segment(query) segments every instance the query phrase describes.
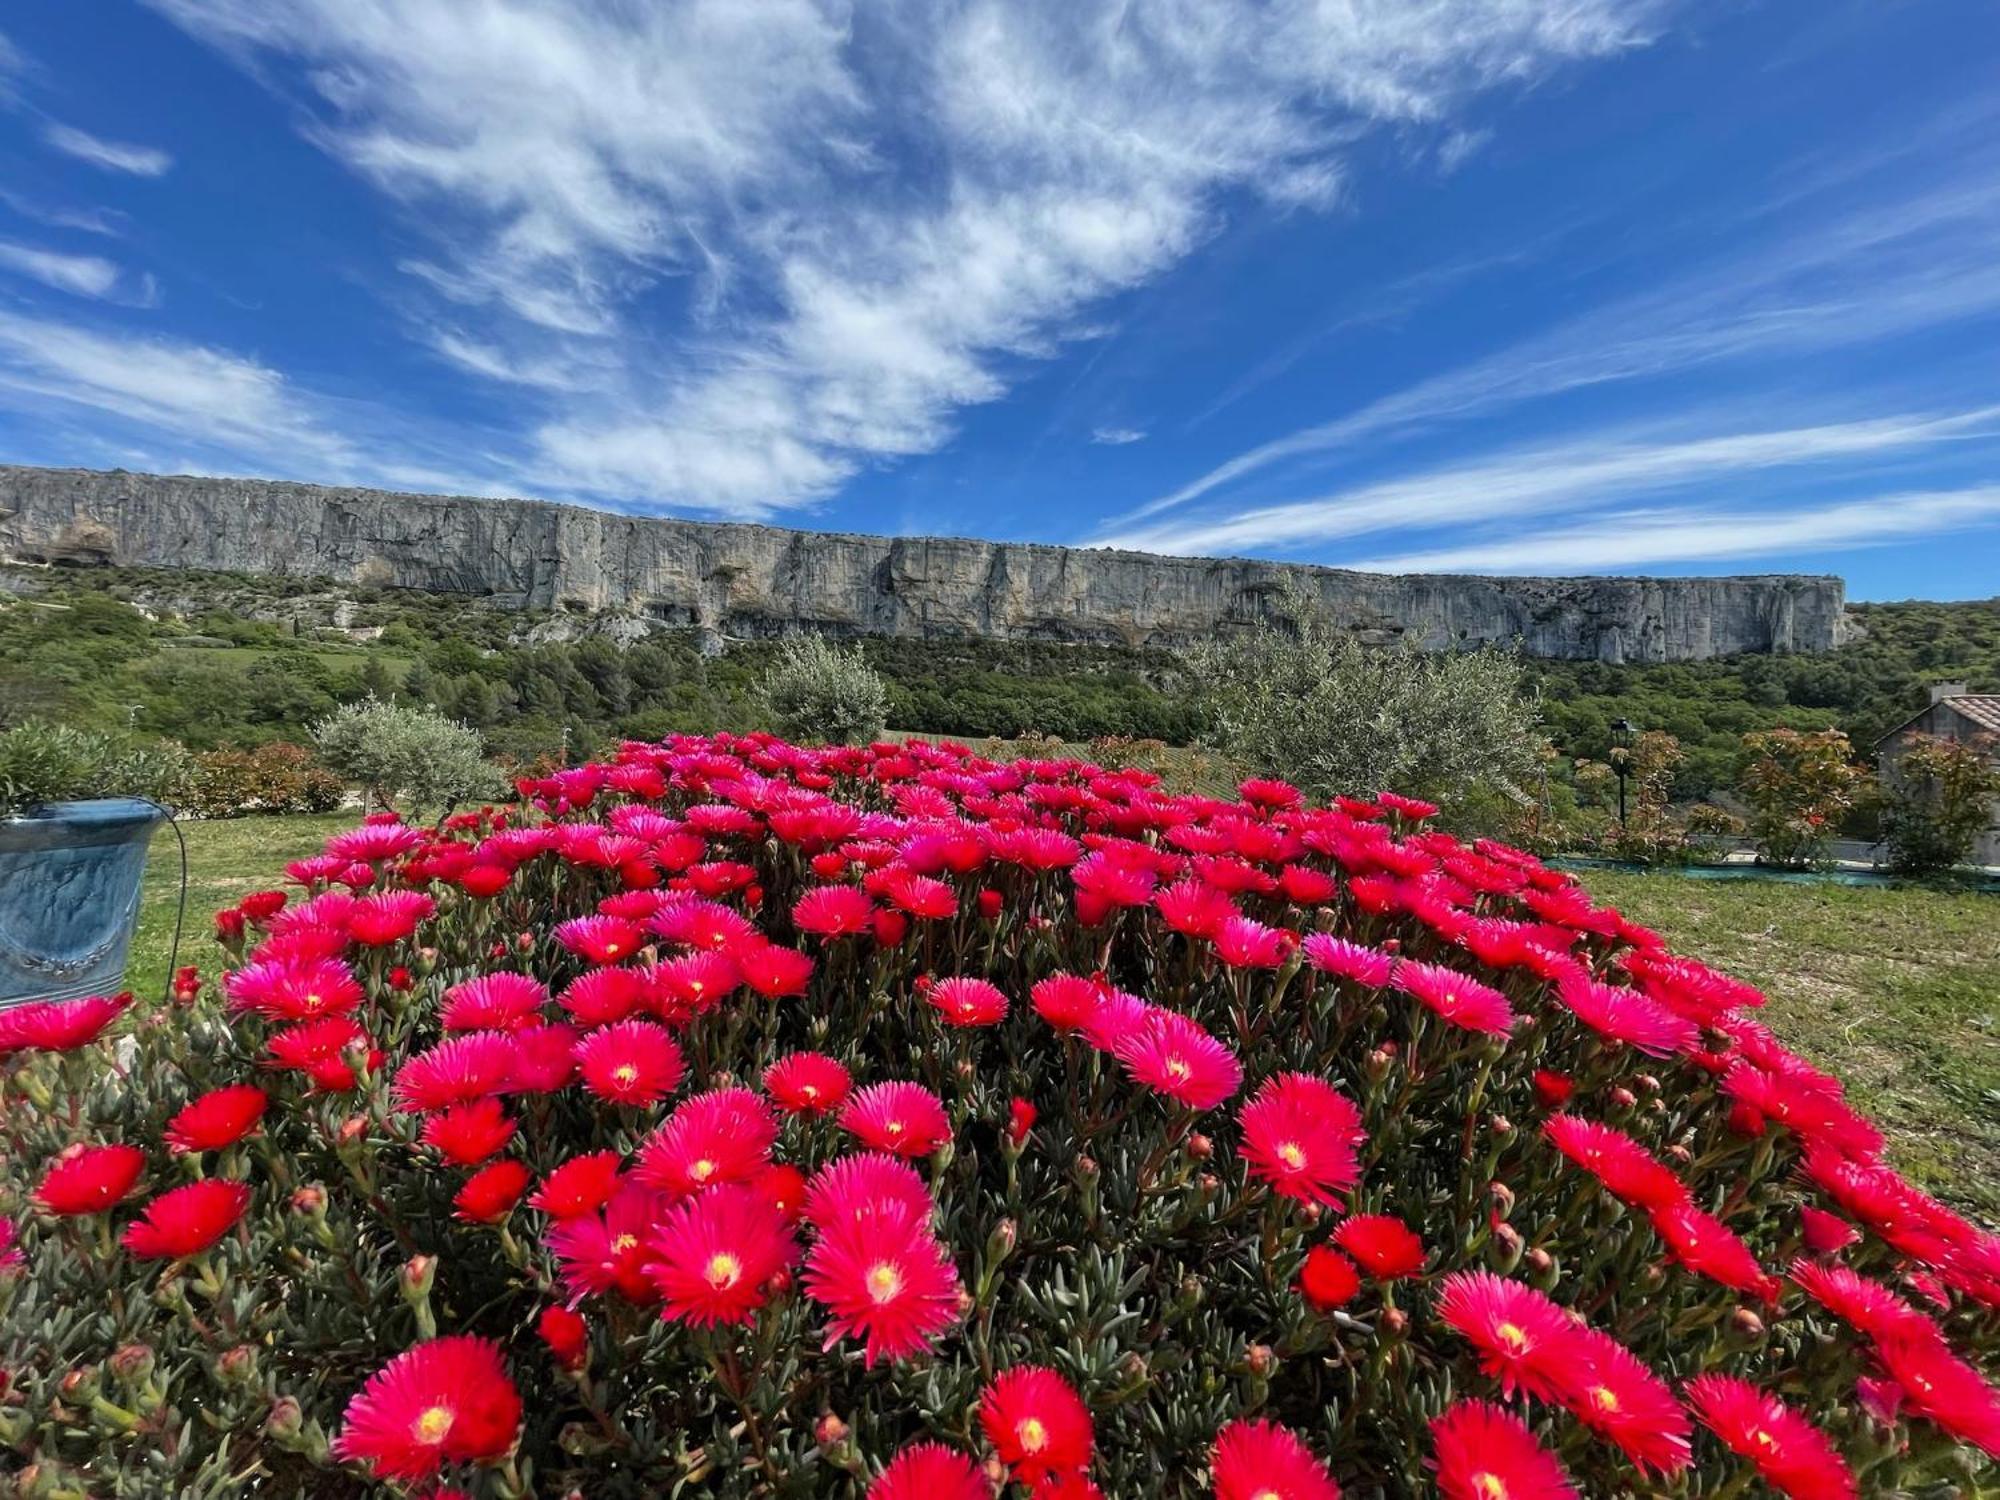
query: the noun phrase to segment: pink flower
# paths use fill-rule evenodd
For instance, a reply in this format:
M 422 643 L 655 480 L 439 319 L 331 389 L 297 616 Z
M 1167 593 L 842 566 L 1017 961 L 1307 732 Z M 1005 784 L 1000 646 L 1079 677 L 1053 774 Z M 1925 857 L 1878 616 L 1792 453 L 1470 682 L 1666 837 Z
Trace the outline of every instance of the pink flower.
M 890 1080 L 854 1092 L 839 1113 L 838 1124 L 870 1148 L 906 1157 L 927 1157 L 951 1138 L 951 1125 L 941 1100 L 919 1084 Z
M 1155 1009 L 1130 1033 L 1116 1041 L 1116 1054 L 1134 1080 L 1194 1110 L 1213 1109 L 1234 1095 L 1242 1081 L 1242 1068 L 1232 1052 L 1193 1021 L 1175 1012 Z
M 1358 1108 L 1328 1082 L 1306 1073 L 1283 1073 L 1267 1081 L 1240 1111 L 1241 1151 L 1251 1176 L 1268 1183 L 1278 1195 L 1304 1202 L 1332 1205 L 1359 1181 L 1360 1171 L 1356 1148 L 1365 1137 Z

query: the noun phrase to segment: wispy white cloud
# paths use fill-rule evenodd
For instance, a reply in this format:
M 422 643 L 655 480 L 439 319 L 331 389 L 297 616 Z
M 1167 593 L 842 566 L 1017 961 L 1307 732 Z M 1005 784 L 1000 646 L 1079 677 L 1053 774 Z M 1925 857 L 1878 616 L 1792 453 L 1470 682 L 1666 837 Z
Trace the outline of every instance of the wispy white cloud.
M 106 298 L 116 290 L 121 276 L 120 267 L 103 257 L 72 255 L 7 241 L 0 241 L 0 268 L 31 278 L 44 284 L 75 295 L 94 298 Z
M 1388 530 L 1411 531 L 1599 507 L 1688 485 L 1747 477 L 1760 471 L 1835 461 L 1853 464 L 2000 432 L 2000 407 L 1943 415 L 1902 415 L 1837 424 L 1648 441 L 1602 436 L 1518 450 L 1294 502 L 1231 511 L 1213 517 L 1169 517 L 1105 536 L 1100 545 L 1148 551 L 1195 555 L 1277 549 Z
M 1662 564 L 1689 564 L 1894 545 L 2000 523 L 2000 485 L 1957 490 L 1899 493 L 1781 512 L 1695 507 L 1611 514 L 1560 530 L 1376 557 L 1342 565 L 1371 572 L 1555 574 L 1628 570 Z
M 124 233 L 122 216 L 111 210 L 49 204 L 0 186 L 0 203 L 21 217 L 49 227 L 79 231 L 109 237 L 119 237 Z
M 1120 446 L 1134 443 L 1144 440 L 1148 434 L 1144 430 L 1120 426 L 1101 426 L 1093 429 L 1090 442 L 1100 445 Z
M 1775 241 L 1735 254 L 1643 293 L 1616 298 L 1495 354 L 1476 359 L 1333 418 L 1248 449 L 1111 523 L 1111 530 L 1184 506 L 1293 461 L 1350 451 L 1365 440 L 1407 434 L 1585 388 L 1664 376 L 1720 364 L 1860 345 L 2000 310 L 2000 261 L 1992 252 L 2000 231 L 2000 162 L 1989 152 L 1960 157 L 1949 181 L 1920 181 L 1869 195 L 1866 204 L 1794 216 L 1800 226 Z M 1847 177 L 1835 177 L 1822 188 L 1850 187 Z
M 154 147 L 108 140 L 71 126 L 57 122 L 48 122 L 42 132 L 45 143 L 54 149 L 103 170 L 145 177 L 160 177 L 171 169 L 174 159 L 168 152 Z
M 525 471 L 539 482 L 652 504 L 749 516 L 818 499 L 866 464 L 940 447 L 963 407 L 1003 395 L 1019 367 L 1085 334 L 1092 305 L 1161 274 L 1213 231 L 1222 194 L 1249 189 L 1283 204 L 1324 205 L 1339 193 L 1349 143 L 1383 123 L 1446 140 L 1467 97 L 1647 42 L 1662 6 L 1625 0 L 1354 0 L 1338 6 L 1279 0 L 1252 25 L 1204 0 L 1132 6 L 1119 0 L 897 0 L 856 8 L 837 0 L 698 0 L 674 6 L 508 0 L 149 0 L 183 27 L 255 65 L 298 69 L 316 141 L 408 208 L 436 239 L 409 267 L 436 298 L 481 309 L 507 331 L 440 351 L 485 378 L 593 370 L 586 388 L 529 379 L 547 412 Z

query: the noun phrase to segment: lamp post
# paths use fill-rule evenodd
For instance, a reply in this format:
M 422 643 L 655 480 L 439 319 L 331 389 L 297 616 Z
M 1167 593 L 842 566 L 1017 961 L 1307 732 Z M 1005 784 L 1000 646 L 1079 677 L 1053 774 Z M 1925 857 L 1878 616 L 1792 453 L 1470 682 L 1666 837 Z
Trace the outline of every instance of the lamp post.
M 1612 721 L 1610 728 L 1612 736 L 1611 762 L 1618 779 L 1618 816 L 1621 836 L 1625 829 L 1627 814 L 1627 781 L 1629 774 L 1629 753 L 1634 740 L 1634 728 L 1628 719 L 1622 717 Z

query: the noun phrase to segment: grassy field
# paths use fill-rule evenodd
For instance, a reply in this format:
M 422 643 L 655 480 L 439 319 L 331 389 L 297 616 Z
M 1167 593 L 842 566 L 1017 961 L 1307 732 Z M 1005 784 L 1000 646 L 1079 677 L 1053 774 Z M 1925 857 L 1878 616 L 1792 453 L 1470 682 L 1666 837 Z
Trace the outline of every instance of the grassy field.
M 1890 1132 L 1896 1161 L 1914 1178 L 1993 1222 L 2000 1221 L 2000 898 L 1986 895 L 1746 881 L 1704 882 L 1671 876 L 1592 872 L 1585 879 L 1593 893 L 1661 932 L 1672 946 L 1756 983 L 1771 997 L 1765 1018 L 1791 1046 L 1848 1081 L 1854 1096 Z M 221 956 L 211 941 L 211 913 L 250 891 L 275 884 L 285 862 L 308 852 L 352 814 L 186 824 L 191 879 L 181 961 L 212 971 Z M 166 981 L 179 882 L 179 850 L 170 828 L 155 841 L 128 982 L 157 995 Z

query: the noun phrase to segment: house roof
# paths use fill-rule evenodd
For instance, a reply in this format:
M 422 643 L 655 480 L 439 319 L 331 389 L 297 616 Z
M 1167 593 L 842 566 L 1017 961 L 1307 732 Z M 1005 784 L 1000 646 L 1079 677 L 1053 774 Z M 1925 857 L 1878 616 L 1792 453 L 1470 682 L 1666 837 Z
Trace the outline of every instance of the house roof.
M 2000 735 L 2000 694 L 1962 694 L 1942 699 L 1913 714 L 1878 740 L 1878 746 L 1913 725 L 1933 708 L 1940 707 L 1950 709 L 1988 733 Z

